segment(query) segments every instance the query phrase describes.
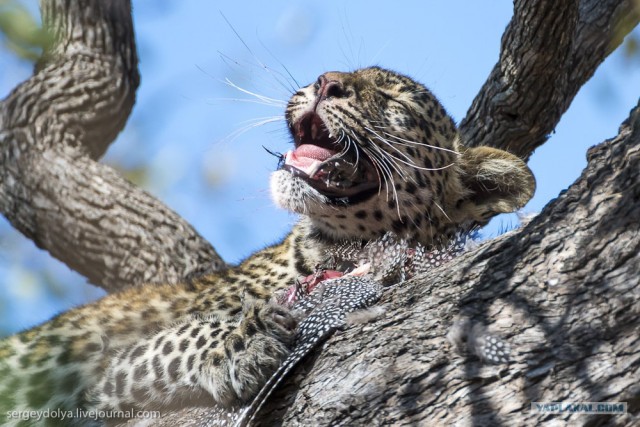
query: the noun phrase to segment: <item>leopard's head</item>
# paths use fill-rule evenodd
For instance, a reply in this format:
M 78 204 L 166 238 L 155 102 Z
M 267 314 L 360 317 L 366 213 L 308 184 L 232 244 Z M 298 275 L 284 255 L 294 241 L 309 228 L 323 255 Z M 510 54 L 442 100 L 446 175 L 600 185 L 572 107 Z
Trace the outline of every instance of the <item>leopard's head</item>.
M 336 239 L 349 238 L 372 239 L 390 230 L 428 245 L 437 237 L 450 234 L 460 227 L 470 223 L 481 223 L 497 213 L 510 212 L 522 207 L 531 197 L 535 188 L 534 178 L 524 162 L 515 156 L 501 150 L 485 147 L 467 149 L 460 144 L 455 124 L 439 102 L 426 87 L 403 75 L 376 66 L 347 73 L 329 72 L 322 74 L 315 83 L 303 88 L 293 95 L 287 107 L 286 118 L 294 143 L 294 149 L 286 153 L 282 167 L 272 174 L 271 191 L 275 202 L 283 208 L 308 216 L 316 230 L 324 236 Z

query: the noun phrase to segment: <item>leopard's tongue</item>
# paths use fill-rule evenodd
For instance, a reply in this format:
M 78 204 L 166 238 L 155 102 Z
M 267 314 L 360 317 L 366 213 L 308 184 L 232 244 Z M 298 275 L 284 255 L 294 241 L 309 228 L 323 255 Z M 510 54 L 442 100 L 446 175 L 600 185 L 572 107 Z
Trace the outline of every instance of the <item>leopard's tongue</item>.
M 310 144 L 302 144 L 294 150 L 288 151 L 285 156 L 285 164 L 292 166 L 302 171 L 310 177 L 314 174 L 320 164 L 335 155 L 338 152 L 325 148 Z

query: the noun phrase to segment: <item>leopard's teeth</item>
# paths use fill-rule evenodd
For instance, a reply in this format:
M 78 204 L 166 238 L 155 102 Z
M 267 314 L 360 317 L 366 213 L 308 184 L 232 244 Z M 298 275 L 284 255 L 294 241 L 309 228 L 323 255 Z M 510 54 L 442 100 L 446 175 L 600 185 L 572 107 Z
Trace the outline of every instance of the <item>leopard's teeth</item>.
M 321 168 L 323 163 L 317 160 L 313 160 L 313 162 L 308 166 L 303 168 L 298 164 L 292 161 L 293 151 L 289 150 L 285 155 L 285 159 L 284 164 L 287 165 L 292 165 L 303 172 L 307 175 L 312 178 Z
M 306 171 L 304 171 L 310 178 L 314 179 L 315 175 L 322 169 L 323 164 L 324 163 L 316 160 L 312 164 Z

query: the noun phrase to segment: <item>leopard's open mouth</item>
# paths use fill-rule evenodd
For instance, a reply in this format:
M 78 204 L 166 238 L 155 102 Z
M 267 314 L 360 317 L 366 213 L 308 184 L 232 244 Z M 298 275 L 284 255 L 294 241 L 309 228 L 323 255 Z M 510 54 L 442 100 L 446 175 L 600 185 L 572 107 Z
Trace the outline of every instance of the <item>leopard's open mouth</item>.
M 295 149 L 286 153 L 284 163 L 282 167 L 293 175 L 302 179 L 318 191 L 336 203 L 346 203 L 351 204 L 358 203 L 367 199 L 377 192 L 379 188 L 379 182 L 372 164 L 363 156 L 358 154 L 354 145 L 347 149 L 334 138 L 330 134 L 322 119 L 315 112 L 310 112 L 294 123 L 291 129 L 294 137 Z

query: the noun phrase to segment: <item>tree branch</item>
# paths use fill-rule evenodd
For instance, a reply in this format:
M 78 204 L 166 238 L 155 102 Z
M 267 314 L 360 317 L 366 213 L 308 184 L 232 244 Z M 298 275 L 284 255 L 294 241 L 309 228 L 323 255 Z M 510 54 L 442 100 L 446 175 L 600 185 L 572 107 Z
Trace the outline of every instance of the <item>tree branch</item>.
M 43 22 L 49 42 L 33 76 L 14 90 L 0 105 L 0 210 L 15 227 L 38 245 L 97 285 L 112 292 L 139 282 L 175 282 L 205 265 L 215 269 L 224 265 L 214 249 L 184 220 L 152 196 L 129 183 L 107 166 L 95 163 L 123 127 L 133 106 L 139 79 L 130 3 L 126 0 L 83 0 L 79 1 L 45 0 L 41 5 Z
M 640 20 L 639 4 L 633 0 L 574 0 L 561 2 L 545 0 L 516 0 L 512 19 L 503 35 L 500 58 L 460 125 L 463 141 L 470 146 L 491 146 L 503 149 L 527 159 L 537 147 L 545 142 L 581 87 L 593 74 L 602 61 L 621 43 L 624 37 Z
M 583 401 L 613 401 L 629 403 L 627 416 L 562 415 L 562 422 L 633 424 L 640 410 L 640 340 L 637 333 L 637 320 L 640 315 L 640 166 L 640 106 L 634 110 L 616 138 L 589 150 L 589 165 L 578 180 L 525 227 L 493 241 L 439 269 L 388 290 L 381 301 L 388 307 L 383 319 L 353 328 L 332 338 L 315 361 L 307 361 L 295 377 L 275 396 L 260 418 L 263 425 L 422 425 L 433 419 L 439 424 L 500 425 L 533 425 L 549 416 L 530 412 L 531 402 Z M 480 325 L 510 342 L 515 351 L 512 364 L 489 367 L 471 356 L 460 355 L 447 340 L 452 326 L 461 322 Z

